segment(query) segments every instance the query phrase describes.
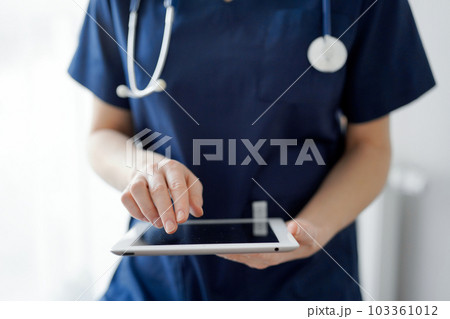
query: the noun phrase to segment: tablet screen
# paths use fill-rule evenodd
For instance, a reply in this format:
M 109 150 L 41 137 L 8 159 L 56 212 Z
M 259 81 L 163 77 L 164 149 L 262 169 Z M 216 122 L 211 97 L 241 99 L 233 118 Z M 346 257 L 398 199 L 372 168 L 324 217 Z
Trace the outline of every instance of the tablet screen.
M 268 222 L 259 222 L 257 223 L 237 223 L 215 224 L 180 224 L 176 233 L 169 235 L 163 229 L 159 229 L 152 227 L 143 234 L 132 246 L 153 245 L 162 245 L 217 244 L 248 243 L 278 243 L 278 240 Z

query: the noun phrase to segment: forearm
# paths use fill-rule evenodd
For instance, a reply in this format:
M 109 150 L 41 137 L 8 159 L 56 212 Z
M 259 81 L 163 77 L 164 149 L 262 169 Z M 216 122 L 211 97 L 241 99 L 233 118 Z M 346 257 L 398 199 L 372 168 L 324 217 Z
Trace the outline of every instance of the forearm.
M 88 150 L 89 162 L 96 173 L 109 184 L 120 191 L 123 191 L 130 182 L 136 171 L 136 167 L 133 165 L 127 165 L 126 160 L 126 143 L 130 137 L 117 131 L 110 129 L 101 129 L 91 133 L 89 137 L 88 146 Z M 136 148 L 133 144 L 133 153 L 136 158 L 146 159 L 146 154 L 138 154 L 147 151 Z M 162 157 L 162 156 L 158 154 L 154 153 L 155 158 Z
M 330 238 L 321 238 L 325 242 L 330 239 L 337 233 L 355 220 L 359 213 L 373 201 L 382 189 L 386 181 L 390 163 L 390 149 L 389 145 L 385 146 L 365 145 L 362 143 L 347 149 L 343 156 L 331 171 L 317 192 L 299 215 L 298 218 L 317 226 L 325 236 Z

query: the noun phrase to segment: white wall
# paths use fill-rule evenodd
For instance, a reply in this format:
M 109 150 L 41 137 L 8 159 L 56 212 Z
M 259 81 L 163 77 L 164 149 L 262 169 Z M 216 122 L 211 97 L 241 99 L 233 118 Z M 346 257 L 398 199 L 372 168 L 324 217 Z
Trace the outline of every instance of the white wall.
M 450 42 L 448 38 L 450 30 L 450 20 L 448 19 L 450 10 L 450 2 L 446 0 L 435 0 L 431 1 L 419 0 L 410 0 L 434 74 L 438 84 L 437 88 L 423 99 L 418 101 L 412 106 L 396 113 L 393 117 L 393 135 L 397 161 L 404 161 L 425 168 L 433 177 L 450 178 L 450 128 L 449 124 L 450 114 L 450 65 L 449 61 L 450 51 Z
M 0 13 L 0 86 L 1 90 L 0 107 L 0 241 L 0 299 L 74 299 L 111 265 L 116 259 L 108 250 L 125 229 L 126 214 L 122 209 L 116 192 L 110 189 L 91 172 L 85 156 L 85 138 L 88 131 L 90 119 L 90 95 L 69 78 L 66 71 L 75 48 L 79 29 L 85 13 L 70 0 L 56 0 L 34 1 L 3 1 Z M 103 280 L 84 296 L 90 298 L 99 294 L 106 284 Z M 88 1 L 77 0 L 84 8 Z M 103 277 L 108 280 L 111 271 Z

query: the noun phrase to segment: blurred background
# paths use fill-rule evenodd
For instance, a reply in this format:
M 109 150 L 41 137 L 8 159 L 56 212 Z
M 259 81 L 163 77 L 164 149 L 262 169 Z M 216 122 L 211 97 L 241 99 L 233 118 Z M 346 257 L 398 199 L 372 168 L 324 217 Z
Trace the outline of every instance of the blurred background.
M 0 13 L 0 87 L 0 231 L 0 300 L 66 300 L 99 298 L 106 287 L 116 266 L 117 257 L 108 252 L 110 248 L 127 228 L 127 215 L 120 203 L 119 194 L 96 177 L 89 167 L 85 154 L 85 143 L 91 116 L 91 95 L 68 77 L 66 71 L 75 49 L 84 12 L 76 3 L 86 9 L 88 0 L 3 1 Z M 437 88 L 410 106 L 394 113 L 392 117 L 394 156 L 394 163 L 387 186 L 382 194 L 359 218 L 361 284 L 376 300 L 450 300 L 450 125 L 450 62 L 450 45 L 447 34 L 450 30 L 450 2 L 446 0 L 410 0 L 438 84 Z

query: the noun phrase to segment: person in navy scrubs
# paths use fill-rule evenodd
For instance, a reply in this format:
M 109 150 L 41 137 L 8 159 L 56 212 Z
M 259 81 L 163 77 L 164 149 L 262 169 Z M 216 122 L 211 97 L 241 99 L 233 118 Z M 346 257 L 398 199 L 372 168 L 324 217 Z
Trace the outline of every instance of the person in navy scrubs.
M 89 140 L 89 157 L 94 170 L 106 181 L 122 192 L 122 202 L 131 216 L 130 227 L 139 221 L 151 223 L 171 234 L 189 218 L 250 218 L 252 201 L 268 201 L 269 217 L 282 217 L 301 246 L 296 251 L 285 253 L 232 255 L 131 257 L 123 257 L 102 300 L 360 300 L 355 220 L 360 212 L 377 196 L 386 181 L 390 160 L 389 112 L 409 103 L 431 89 L 435 83 L 407 0 L 380 0 L 340 38 L 348 49 L 348 60 L 343 68 L 333 73 L 322 73 L 311 67 L 285 94 L 278 98 L 309 66 L 307 51 L 311 42 L 322 34 L 322 8 L 320 0 L 179 0 L 174 2 L 175 16 L 168 56 L 161 78 L 167 82 L 166 92 L 154 93 L 144 98 L 119 98 L 116 94 L 117 85 L 129 84 L 125 51 L 127 40 L 130 0 L 91 0 L 81 33 L 79 44 L 69 70 L 71 76 L 95 94 L 93 124 Z M 135 60 L 150 74 L 154 70 L 161 46 L 164 25 L 165 7 L 161 0 L 141 0 L 136 36 Z M 126 166 L 126 140 L 146 128 L 170 137 L 171 159 L 149 176 Z M 372 4 L 372 0 L 331 0 L 333 36 L 338 37 Z M 193 165 L 193 139 L 220 139 L 224 141 L 224 161 L 210 161 L 201 156 L 201 165 Z M 312 155 L 300 165 L 295 164 L 305 140 L 313 140 L 325 165 Z M 254 145 L 261 139 L 267 140 L 258 150 L 266 165 L 261 165 L 253 158 L 242 164 L 249 153 L 241 139 L 247 139 Z M 280 146 L 270 145 L 272 139 L 294 139 L 298 143 L 287 147 L 287 163 L 280 160 Z M 137 87 L 143 89 L 151 78 L 136 65 Z M 226 161 L 229 140 L 236 140 L 236 164 Z M 158 162 L 164 160 L 164 150 L 153 153 Z M 274 105 L 262 116 L 260 115 L 275 101 Z M 137 149 L 145 154 L 152 151 Z

